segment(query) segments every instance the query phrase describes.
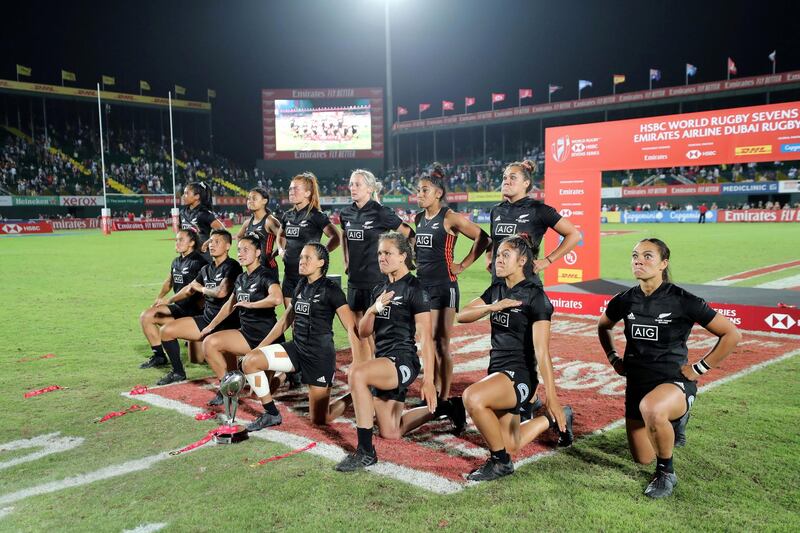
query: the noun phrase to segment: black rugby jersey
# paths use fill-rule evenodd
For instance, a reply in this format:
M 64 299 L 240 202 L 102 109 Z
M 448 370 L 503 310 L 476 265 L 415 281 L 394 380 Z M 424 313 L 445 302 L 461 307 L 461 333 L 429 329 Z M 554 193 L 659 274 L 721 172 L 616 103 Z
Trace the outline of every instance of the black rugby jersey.
M 430 298 L 421 283 L 410 272 L 402 278 L 392 283 L 386 280 L 372 290 L 372 304 L 376 301 L 382 292 L 395 292 L 391 302 L 387 304 L 382 313 L 376 315 L 374 321 L 374 327 L 376 354 L 387 356 L 402 353 L 416 355 L 417 351 L 415 340 L 416 329 L 415 320 L 415 315 L 430 311 Z
M 205 206 L 200 205 L 196 208 L 192 209 L 187 206 L 180 207 L 180 225 L 181 229 L 189 229 L 193 230 L 198 234 L 201 245 L 209 239 L 212 228 L 211 224 L 216 220 L 216 216 Z
M 277 262 L 273 256 L 275 240 L 275 235 L 267 230 L 266 225 L 269 214 L 267 214 L 259 221 L 255 222 L 255 216 L 251 216 L 245 229 L 245 235 L 252 232 L 257 233 L 261 240 L 261 265 L 265 267 L 277 280 L 278 276 Z
M 524 233 L 528 235 L 532 243 L 541 247 L 541 241 L 548 228 L 554 228 L 562 217 L 550 206 L 529 197 L 525 197 L 513 203 L 505 201 L 493 206 L 490 213 L 490 234 L 492 241 L 493 260 L 496 256 L 497 251 L 502 240 L 507 237 L 515 234 Z M 541 285 L 539 276 L 532 276 L 532 264 L 525 268 L 527 276 L 532 278 Z M 493 282 L 498 280 L 495 274 L 494 259 L 492 265 Z
M 251 274 L 245 271 L 238 275 L 234 284 L 235 302 L 256 302 L 268 297 L 270 285 L 279 283 L 263 266 L 259 265 Z M 251 332 L 263 333 L 265 337 L 278 320 L 273 306 L 267 308 L 237 308 L 241 327 Z
M 292 301 L 295 316 L 292 328 L 294 341 L 300 355 L 305 358 L 320 359 L 335 358 L 335 350 L 333 336 L 333 322 L 337 309 L 348 303 L 341 288 L 334 282 L 324 276 L 309 285 L 306 278 L 302 278 L 295 290 Z
M 688 349 L 686 342 L 695 322 L 705 327 L 714 317 L 716 312 L 708 306 L 704 300 L 671 283 L 662 283 L 648 298 L 638 285 L 618 294 L 611 299 L 605 312 L 607 317 L 614 323 L 624 319 L 626 343 L 624 355 L 624 364 L 628 382 L 647 383 L 675 379 L 684 379 L 679 369 L 687 362 Z
M 190 284 L 198 275 L 203 266 L 207 264 L 206 259 L 194 251 L 186 256 L 179 255 L 172 261 L 170 273 L 173 292 L 176 294 L 186 286 Z M 194 293 L 180 304 L 184 304 L 199 306 L 202 301 L 202 294 Z
M 553 306 L 541 287 L 531 279 L 526 279 L 509 288 L 504 281 L 493 283 L 481 296 L 484 303 L 491 304 L 506 298 L 520 301 L 523 305 L 490 313 L 491 330 L 490 371 L 528 369 L 535 376 L 536 366 L 532 336 L 532 326 L 535 321 L 551 320 Z
M 226 259 L 217 267 L 214 262 L 206 264 L 200 271 L 195 280 L 208 289 L 214 289 L 221 285 L 224 279 L 228 279 L 232 287 L 237 277 L 242 271 L 241 265 L 230 257 L 226 257 Z M 208 296 L 205 297 L 204 315 L 209 322 L 217 315 L 222 306 L 228 300 L 229 295 L 222 298 L 216 298 Z
M 388 231 L 397 229 L 403 222 L 391 208 L 384 206 L 373 200 L 369 200 L 360 210 L 354 202 L 343 209 L 340 214 L 340 223 L 343 230 L 343 238 L 347 241 L 348 253 L 348 286 L 363 289 L 370 289 L 387 278 L 379 271 L 377 252 L 379 236 Z
M 416 229 L 416 250 L 417 276 L 424 286 L 428 287 L 444 283 L 453 282 L 458 280 L 451 270 L 451 265 L 454 261 L 453 254 L 457 236 L 449 233 L 445 230 L 445 217 L 450 208 L 442 207 L 438 213 L 431 219 L 425 218 L 425 211 L 418 212 L 415 217 Z
M 309 211 L 306 207 L 298 211 L 293 208 L 285 212 L 282 217 L 281 222 L 286 240 L 286 249 L 283 257 L 284 267 L 284 277 L 296 279 L 299 277 L 299 258 L 302 248 L 309 242 L 320 242 L 323 231 L 330 223 L 328 216 L 314 207 Z

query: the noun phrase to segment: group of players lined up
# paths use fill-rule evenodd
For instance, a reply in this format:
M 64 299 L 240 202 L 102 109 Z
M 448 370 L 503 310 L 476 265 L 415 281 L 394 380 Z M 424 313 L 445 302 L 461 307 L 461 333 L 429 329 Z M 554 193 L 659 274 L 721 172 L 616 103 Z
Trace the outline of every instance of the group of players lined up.
M 293 375 L 308 387 L 310 422 L 323 426 L 340 416 L 351 403 L 355 411 L 358 441 L 355 451 L 335 467 L 340 471 L 354 471 L 377 463 L 373 425 L 384 439 L 397 439 L 434 418 L 449 417 L 457 433 L 465 428 L 467 412 L 491 452 L 487 462 L 466 476 L 471 481 L 491 480 L 514 472 L 511 455 L 549 429 L 556 430 L 560 447 L 572 444 L 573 409 L 559 403 L 549 349 L 552 306 L 537 274 L 567 254 L 581 240 L 580 232 L 550 206 L 530 198 L 532 162 L 511 163 L 504 171 L 503 201 L 491 210 L 491 235 L 445 205 L 445 175 L 438 165 L 420 179 L 415 230 L 377 200 L 380 186 L 371 171 L 354 170 L 348 182 L 353 203 L 340 212 L 340 231 L 320 209 L 317 180 L 310 172 L 293 177 L 289 191 L 290 208 L 279 221 L 267 210 L 268 194 L 263 189 L 251 189 L 246 203 L 252 215 L 236 236 L 238 263 L 228 256 L 233 239 L 209 210 L 209 194 L 201 182 L 187 185 L 182 199 L 181 228 L 176 238 L 177 256 L 154 304 L 140 315 L 141 325 L 154 353 L 141 367 L 173 366 L 159 384 L 186 380 L 177 339 L 202 342 L 202 353 L 219 380 L 229 370 L 240 368 L 265 411 L 246 428 L 254 432 L 283 422 L 271 394 Z M 598 325 L 599 340 L 616 372 L 627 377 L 625 415 L 629 443 L 634 460 L 643 464 L 657 462 L 656 471 L 644 494 L 656 498 L 670 495 L 677 481 L 672 464 L 672 447 L 685 442 L 685 427 L 696 392 L 696 378 L 730 354 L 740 336 L 735 327 L 700 300 L 668 281 L 669 249 L 658 239 L 643 239 L 634 248 L 631 267 L 639 285 L 612 298 Z M 461 397 L 450 397 L 453 366 L 449 345 L 454 321 L 469 323 L 490 315 L 491 347 L 487 376 L 466 388 Z M 459 312 L 458 275 L 484 255 L 493 280 L 488 288 Z M 348 335 L 353 360 L 347 372 L 349 392 L 339 399 L 330 398 L 337 364 L 332 332 L 335 315 Z M 721 339 L 699 363 L 688 365 L 686 340 L 695 322 Z M 342 243 L 348 295 L 327 276 L 331 251 Z M 404 410 L 406 394 L 422 369 L 416 341 L 424 363 L 420 407 Z M 562 235 L 558 247 L 539 259 L 539 245 L 548 227 Z M 627 345 L 622 359 L 615 350 L 611 328 L 624 318 Z M 468 254 L 458 263 L 453 255 L 459 233 L 473 242 Z M 280 287 L 275 256 L 284 258 L 284 281 Z M 287 310 L 279 319 L 274 310 L 283 302 Z M 542 376 L 544 401 L 535 393 Z M 283 335 L 290 326 L 294 335 L 288 343 Z M 209 405 L 223 404 L 219 391 Z

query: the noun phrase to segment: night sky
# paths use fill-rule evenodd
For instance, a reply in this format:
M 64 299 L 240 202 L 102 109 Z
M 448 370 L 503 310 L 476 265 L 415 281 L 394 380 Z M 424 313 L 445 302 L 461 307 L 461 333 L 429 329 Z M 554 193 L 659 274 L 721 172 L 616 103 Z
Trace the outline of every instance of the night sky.
M 216 150 L 248 166 L 261 156 L 260 88 L 384 86 L 385 82 L 384 0 L 209 1 L 148 1 L 58 2 L 27 1 L 5 4 L 0 44 L 0 77 L 14 79 L 16 62 L 33 68 L 32 81 L 60 84 L 60 68 L 78 73 L 78 86 L 93 87 L 101 73 L 117 77 L 116 91 L 138 93 L 138 79 L 149 80 L 153 94 L 165 94 L 176 83 L 187 87 L 187 98 L 205 100 L 206 87 L 217 90 L 214 115 Z M 699 67 L 695 82 L 724 79 L 727 55 L 735 60 L 741 77 L 771 72 L 768 54 L 776 49 L 778 70 L 800 70 L 800 20 L 795 2 L 653 1 L 391 0 L 394 104 L 406 106 L 414 118 L 418 102 L 433 103 L 429 116 L 439 114 L 441 99 L 454 100 L 461 111 L 465 95 L 479 98 L 472 112 L 490 108 L 489 92 L 506 92 L 515 106 L 517 88 L 534 88 L 533 104 L 547 100 L 547 83 L 565 86 L 556 100 L 577 98 L 577 79 L 593 80 L 594 87 L 583 92 L 584 97 L 611 93 L 611 75 L 626 74 L 627 81 L 617 92 L 647 89 L 649 67 L 662 69 L 661 86 L 682 85 L 686 61 Z

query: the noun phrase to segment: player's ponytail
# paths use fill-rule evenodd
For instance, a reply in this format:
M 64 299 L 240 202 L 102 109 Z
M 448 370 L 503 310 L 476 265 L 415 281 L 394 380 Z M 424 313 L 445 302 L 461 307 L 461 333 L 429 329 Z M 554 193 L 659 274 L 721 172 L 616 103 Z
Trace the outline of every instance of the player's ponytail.
M 533 186 L 533 175 L 537 172 L 538 168 L 537 164 L 530 160 L 525 160 L 521 161 L 513 162 L 506 166 L 504 171 L 504 175 L 512 170 L 512 168 L 518 168 L 523 175 L 524 179 L 529 182 L 526 188 L 526 192 L 530 192 Z
M 200 205 L 205 208 L 210 210 L 212 207 L 212 193 L 210 187 L 204 182 L 192 182 L 187 185 L 188 189 L 189 188 L 196 194 L 200 197 Z
M 661 260 L 669 261 L 670 257 L 670 250 L 666 243 L 661 240 L 657 238 L 646 238 L 639 241 L 640 242 L 647 242 L 655 245 L 658 249 Z M 669 267 L 669 263 L 666 268 L 662 272 L 662 278 L 663 282 L 667 283 L 671 283 L 671 275 Z

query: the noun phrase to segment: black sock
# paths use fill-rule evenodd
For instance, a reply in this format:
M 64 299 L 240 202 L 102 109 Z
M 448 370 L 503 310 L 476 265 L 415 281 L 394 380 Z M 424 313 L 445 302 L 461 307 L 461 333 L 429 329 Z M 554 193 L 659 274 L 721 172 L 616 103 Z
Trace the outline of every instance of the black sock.
M 180 350 L 180 346 L 177 340 L 171 340 L 162 342 L 163 348 L 167 355 L 172 366 L 174 373 L 182 375 L 185 375 L 185 371 L 181 361 Z
M 499 462 L 506 463 L 510 462 L 510 457 L 505 448 L 495 451 L 491 451 L 491 457 Z
M 274 402 L 275 401 L 271 401 L 268 403 L 263 404 L 265 411 L 266 412 L 274 416 L 279 415 L 279 412 Z
M 437 402 L 437 407 L 434 413 L 435 417 L 447 416 L 451 415 L 453 410 L 452 405 L 449 399 L 439 399 Z
M 671 455 L 670 457 L 665 459 L 663 458 L 657 457 L 656 471 L 659 472 L 674 473 L 673 464 L 673 459 Z
M 373 428 L 367 428 L 357 427 L 358 442 L 358 446 L 364 450 L 370 453 L 374 451 L 372 440 L 373 436 Z
M 160 344 L 155 346 L 151 346 L 153 357 L 158 358 L 166 359 L 166 355 L 164 351 L 163 346 Z

